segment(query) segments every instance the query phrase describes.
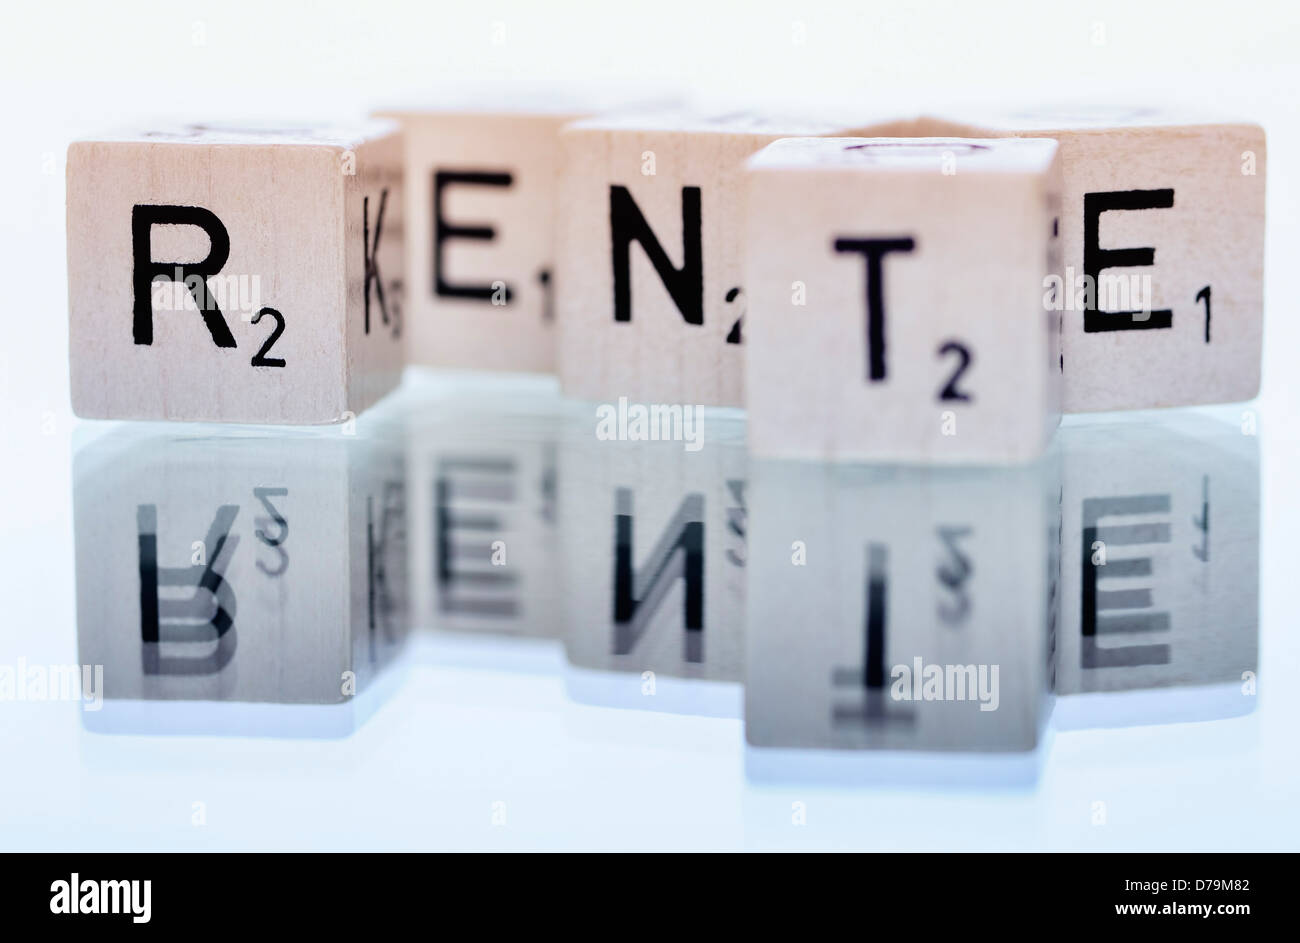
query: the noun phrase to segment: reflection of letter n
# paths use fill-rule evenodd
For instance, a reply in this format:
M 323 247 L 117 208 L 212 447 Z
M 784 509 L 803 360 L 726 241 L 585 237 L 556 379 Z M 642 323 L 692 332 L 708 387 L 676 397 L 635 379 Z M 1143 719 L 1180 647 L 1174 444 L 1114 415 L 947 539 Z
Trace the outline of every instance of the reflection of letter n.
M 644 631 L 648 619 L 658 608 L 673 582 L 680 577 L 685 581 L 684 626 L 687 631 L 686 661 L 697 662 L 702 660 L 704 548 L 704 497 L 693 492 L 685 497 L 652 550 L 644 567 L 635 573 L 633 567 L 633 495 L 631 489 L 619 488 L 616 495 L 613 623 L 615 627 L 614 654 L 629 654 Z

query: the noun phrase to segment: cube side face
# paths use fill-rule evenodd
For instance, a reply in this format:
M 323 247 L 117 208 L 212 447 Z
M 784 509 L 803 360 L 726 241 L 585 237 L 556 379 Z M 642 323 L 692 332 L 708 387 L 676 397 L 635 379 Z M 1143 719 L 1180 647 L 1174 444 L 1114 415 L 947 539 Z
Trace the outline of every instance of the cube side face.
M 402 114 L 407 172 L 408 355 L 412 363 L 475 369 L 550 372 L 555 369 L 554 230 L 560 128 L 576 115 L 476 115 Z
M 401 134 L 394 133 L 364 142 L 341 155 L 344 207 L 343 232 L 346 278 L 346 358 L 347 414 L 334 418 L 343 420 L 354 417 L 399 385 L 405 360 L 405 333 L 410 329 L 407 303 L 404 182 Z
M 868 167 L 756 167 L 749 172 L 747 344 L 750 448 L 756 455 L 837 460 L 1018 463 L 1039 456 L 1059 418 L 1058 313 L 1043 310 L 1043 285 L 1050 268 L 1053 197 L 1060 182 L 1049 153 L 1036 171 L 982 173 L 973 167 L 944 175 L 936 153 L 935 167 L 884 170 Z
M 345 411 L 344 352 L 343 192 L 333 147 L 294 145 L 218 145 L 123 140 L 73 143 L 68 152 L 67 189 L 70 365 L 73 409 L 84 418 L 193 420 L 316 424 L 335 420 Z
M 1063 177 L 1061 232 L 1067 307 L 1063 313 L 1064 409 L 1069 412 L 1160 407 L 1242 401 L 1258 395 L 1261 370 L 1266 156 L 1264 130 L 1250 124 L 1041 132 L 1060 142 Z M 1091 284 L 1096 310 L 1085 312 L 1087 297 L 1078 297 Z
M 778 135 L 582 128 L 564 131 L 558 245 L 557 304 L 560 378 L 566 394 L 589 400 L 616 400 L 620 395 L 641 402 L 737 406 L 744 405 L 743 326 L 743 160 Z M 656 242 L 659 261 L 653 264 L 643 241 Z

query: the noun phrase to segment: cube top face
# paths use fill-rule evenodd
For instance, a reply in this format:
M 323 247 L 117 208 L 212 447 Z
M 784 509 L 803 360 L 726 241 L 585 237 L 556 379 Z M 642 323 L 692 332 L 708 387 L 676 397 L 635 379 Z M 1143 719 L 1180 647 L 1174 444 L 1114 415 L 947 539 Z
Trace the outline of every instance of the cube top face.
M 257 146 L 261 145 L 323 147 L 345 150 L 352 149 L 370 140 L 383 137 L 396 131 L 397 125 L 389 120 L 376 119 L 349 125 L 226 123 L 219 122 L 180 124 L 152 129 L 109 132 L 75 143 L 133 143 L 186 144 L 198 146 Z
M 810 170 L 851 171 L 857 169 L 884 172 L 955 175 L 959 173 L 984 174 L 1019 174 L 1040 175 L 1050 171 L 1057 149 L 1052 141 L 1035 139 L 885 138 L 864 139 L 855 137 L 835 138 L 800 137 L 775 141 L 749 159 L 746 167 L 752 171 L 779 170 Z
M 461 138 L 493 139 L 508 152 L 517 150 L 522 146 L 521 142 L 501 141 L 502 134 L 512 130 L 545 127 L 556 135 L 562 127 L 583 120 L 591 113 L 575 109 L 531 110 L 503 106 L 478 110 L 451 108 L 394 110 L 380 113 L 381 117 L 393 119 L 400 124 L 406 134 L 430 134 L 441 131 L 442 145 L 453 150 L 461 145 Z
M 858 142 L 831 139 L 807 145 L 785 142 L 750 163 L 748 175 L 747 368 L 750 450 L 756 454 L 777 457 L 869 461 L 1003 464 L 1030 460 L 1041 453 L 1060 413 L 1057 314 L 1042 309 L 1042 283 L 1053 264 L 1052 226 L 1060 184 L 1054 144 L 1048 141 L 907 142 L 903 147 L 857 148 Z M 988 147 L 950 166 L 941 159 L 968 145 Z M 825 162 L 813 160 L 817 149 L 825 150 Z
M 768 139 L 789 136 L 821 136 L 852 128 L 857 123 L 817 117 L 780 116 L 741 111 L 719 114 L 705 114 L 691 111 L 656 109 L 643 111 L 627 111 L 585 119 L 570 126 L 570 131 L 633 131 L 678 133 L 683 135 L 706 134 L 756 135 Z
M 84 418 L 155 419 L 301 424 L 345 421 L 397 384 L 401 364 L 400 319 L 402 228 L 400 136 L 391 122 L 373 122 L 352 131 L 292 129 L 283 133 L 206 126 L 72 143 L 68 151 L 67 181 L 70 360 L 73 410 Z
M 1063 272 L 1053 302 L 1062 315 L 1064 410 L 1070 412 L 1191 405 L 1248 400 L 1258 394 L 1262 349 L 1266 144 L 1264 129 L 1251 123 L 1217 122 L 1198 116 L 1135 109 L 1115 114 L 1027 116 L 1019 126 L 1006 119 L 984 123 L 928 121 L 933 132 L 1049 137 L 1059 142 L 1063 181 L 1060 227 Z
M 924 116 L 919 120 L 926 125 L 944 124 L 977 132 L 1012 135 L 1063 132 L 1083 133 L 1135 129 L 1185 128 L 1220 126 L 1252 126 L 1249 122 L 1234 122 L 1220 116 L 1192 110 L 1144 105 L 1062 105 L 1060 106 L 1021 108 L 1005 110 L 979 110 L 956 118 L 948 115 Z

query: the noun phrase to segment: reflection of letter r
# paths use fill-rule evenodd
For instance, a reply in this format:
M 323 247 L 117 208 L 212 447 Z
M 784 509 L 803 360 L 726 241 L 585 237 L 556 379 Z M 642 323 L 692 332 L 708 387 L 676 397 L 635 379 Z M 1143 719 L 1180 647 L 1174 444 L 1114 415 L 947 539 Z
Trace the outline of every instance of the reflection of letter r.
M 233 590 L 216 569 L 228 542 L 232 556 L 239 538 L 229 538 L 229 532 L 239 509 L 237 505 L 224 505 L 219 508 L 208 531 L 205 543 L 211 549 L 206 564 L 183 567 L 159 567 L 157 557 L 157 514 L 156 505 L 138 505 L 137 517 L 140 584 L 141 634 L 142 642 L 160 642 L 162 625 L 167 624 L 168 641 L 211 641 L 210 627 L 215 630 L 215 637 L 219 639 L 233 627 L 236 608 Z M 189 599 L 158 599 L 160 586 L 179 587 L 194 587 L 194 594 Z

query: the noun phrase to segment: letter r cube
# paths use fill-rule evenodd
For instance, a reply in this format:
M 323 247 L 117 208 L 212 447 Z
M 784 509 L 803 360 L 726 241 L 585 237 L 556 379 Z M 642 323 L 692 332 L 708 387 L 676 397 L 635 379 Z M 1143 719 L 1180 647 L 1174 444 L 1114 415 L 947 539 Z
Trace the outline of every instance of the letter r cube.
M 73 410 L 85 418 L 320 424 L 350 420 L 396 386 L 402 365 L 402 176 L 400 139 L 395 124 L 374 122 L 348 129 L 251 130 L 202 126 L 76 142 L 68 148 L 67 205 L 70 363 Z
M 1060 178 L 1054 141 L 1014 140 L 801 138 L 775 142 L 748 161 L 747 283 L 750 292 L 746 346 L 750 449 L 758 455 L 839 460 L 1001 464 L 1031 460 L 1041 453 L 1060 416 L 1059 312 L 1045 309 L 1042 285 L 1057 265 L 1053 225 L 1058 209 Z

